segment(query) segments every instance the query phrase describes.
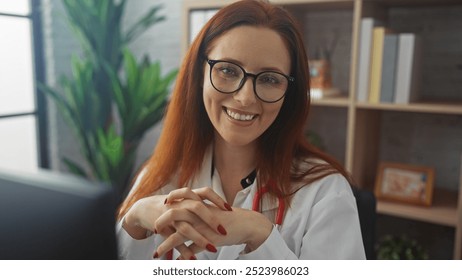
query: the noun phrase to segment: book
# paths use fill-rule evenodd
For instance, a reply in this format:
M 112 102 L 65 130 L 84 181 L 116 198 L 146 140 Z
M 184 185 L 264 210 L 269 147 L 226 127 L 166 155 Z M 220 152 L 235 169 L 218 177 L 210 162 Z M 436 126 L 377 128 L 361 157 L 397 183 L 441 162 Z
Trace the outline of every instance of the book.
M 380 103 L 390 103 L 394 102 L 395 86 L 395 80 L 397 60 L 398 42 L 398 34 L 386 34 L 384 38 L 383 51 L 383 58 L 380 89 Z
M 394 103 L 405 104 L 416 101 L 418 97 L 418 89 L 421 70 L 421 39 L 417 34 L 411 33 L 403 33 L 399 35 L 398 44 L 398 53 L 395 88 L 395 96 Z
M 374 27 L 373 31 L 372 48 L 372 53 L 371 60 L 369 93 L 368 98 L 369 103 L 379 103 L 380 99 L 380 91 L 382 72 L 383 56 L 384 44 L 384 40 L 385 34 L 391 33 L 390 29 L 383 27 Z
M 379 24 L 379 22 L 373 18 L 364 18 L 361 20 L 360 33 L 359 51 L 358 60 L 358 74 L 356 90 L 357 94 L 357 102 L 366 102 L 368 99 L 369 84 L 370 76 L 370 67 L 372 44 L 372 40 L 373 28 Z

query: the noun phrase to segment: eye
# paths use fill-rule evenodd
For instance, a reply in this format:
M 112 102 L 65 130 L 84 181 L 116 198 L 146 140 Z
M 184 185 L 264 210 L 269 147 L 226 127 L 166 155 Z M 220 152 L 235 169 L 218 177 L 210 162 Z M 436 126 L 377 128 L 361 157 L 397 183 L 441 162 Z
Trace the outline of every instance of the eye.
M 283 78 L 283 76 L 279 74 L 275 73 L 268 72 L 268 73 L 261 73 L 258 79 L 258 83 L 268 85 L 277 85 L 281 83 Z
M 237 66 L 229 63 L 217 63 L 215 67 L 219 75 L 223 77 L 233 77 L 240 76 L 241 71 L 240 70 Z
M 229 67 L 225 68 L 227 67 L 223 67 L 218 70 L 221 71 L 223 74 L 228 75 L 233 75 L 235 74 L 235 70 Z

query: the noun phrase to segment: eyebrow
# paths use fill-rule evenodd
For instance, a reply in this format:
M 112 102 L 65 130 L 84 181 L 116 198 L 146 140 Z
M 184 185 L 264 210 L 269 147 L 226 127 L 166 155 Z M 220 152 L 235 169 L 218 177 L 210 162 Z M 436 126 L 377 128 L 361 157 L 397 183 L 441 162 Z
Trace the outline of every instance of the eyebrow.
M 224 58 L 212 59 L 215 60 L 230 62 L 234 63 L 244 68 L 243 63 L 240 61 L 232 58 L 226 57 L 222 57 Z M 271 71 L 279 72 L 284 74 L 284 71 L 276 67 L 262 67 L 261 69 L 260 67 L 260 72 Z M 246 69 L 245 69 L 246 71 L 248 70 Z M 288 73 L 287 75 L 289 75 Z

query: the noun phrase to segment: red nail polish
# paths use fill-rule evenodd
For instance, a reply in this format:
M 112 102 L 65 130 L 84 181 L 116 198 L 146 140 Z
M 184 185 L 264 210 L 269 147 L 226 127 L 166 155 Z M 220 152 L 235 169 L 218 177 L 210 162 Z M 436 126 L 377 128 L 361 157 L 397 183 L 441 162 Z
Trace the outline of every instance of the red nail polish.
M 231 206 L 227 203 L 224 204 L 225 208 L 229 211 L 233 211 L 232 210 Z
M 158 234 L 157 230 L 155 229 L 154 228 L 154 233 L 157 234 Z
M 173 249 L 169 250 L 166 254 L 166 259 L 168 260 L 172 260 L 173 258 Z
M 167 197 L 164 202 L 164 205 L 167 204 L 167 200 L 168 202 Z
M 216 247 L 215 246 L 211 244 L 207 244 L 206 247 L 206 249 L 210 252 L 216 253 L 217 251 Z
M 159 256 L 157 252 L 158 251 L 156 251 L 153 256 L 153 258 L 156 258 L 154 259 L 159 258 Z
M 222 225 L 219 225 L 217 228 L 218 232 L 222 234 L 223 235 L 227 235 L 227 232 Z
M 197 260 L 196 255 L 195 257 L 194 255 L 190 257 L 190 260 Z

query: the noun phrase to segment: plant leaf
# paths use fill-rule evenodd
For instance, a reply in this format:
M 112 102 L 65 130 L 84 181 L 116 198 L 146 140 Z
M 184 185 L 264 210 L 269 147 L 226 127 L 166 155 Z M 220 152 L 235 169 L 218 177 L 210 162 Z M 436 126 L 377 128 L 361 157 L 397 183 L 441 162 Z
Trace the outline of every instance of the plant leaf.
M 125 38 L 123 41 L 127 43 L 133 41 L 151 26 L 155 24 L 164 20 L 165 20 L 165 16 L 158 16 L 157 14 L 163 6 L 159 5 L 158 5 L 149 10 L 144 16 L 131 27 L 129 28 Z
M 65 157 L 63 157 L 62 160 L 68 169 L 68 170 L 74 174 L 84 177 L 87 177 L 87 175 L 83 168 L 73 161 Z

